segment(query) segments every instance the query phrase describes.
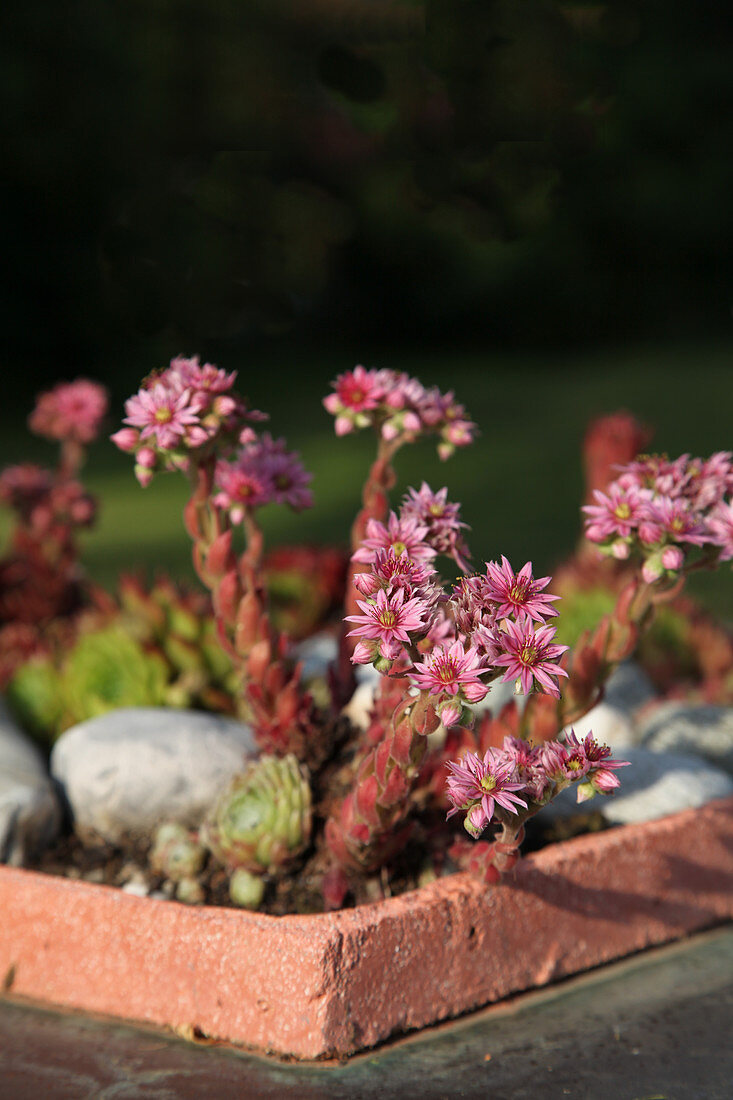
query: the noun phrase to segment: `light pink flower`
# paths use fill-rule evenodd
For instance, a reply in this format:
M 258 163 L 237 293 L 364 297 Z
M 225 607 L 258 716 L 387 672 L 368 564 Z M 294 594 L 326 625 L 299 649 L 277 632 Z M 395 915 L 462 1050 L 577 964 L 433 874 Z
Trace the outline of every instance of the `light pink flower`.
M 105 387 L 86 379 L 79 379 L 70 383 L 61 383 L 38 397 L 36 405 L 28 420 L 29 429 L 34 433 L 55 441 L 71 441 L 88 445 L 97 437 L 108 408 L 108 395 Z
M 720 548 L 719 562 L 733 559 L 733 502 L 721 502 L 711 513 L 708 523 L 712 543 Z
M 505 666 L 507 671 L 503 678 L 504 682 L 519 679 L 524 694 L 530 694 L 535 681 L 544 692 L 559 699 L 559 689 L 553 677 L 568 676 L 555 659 L 570 647 L 553 643 L 552 639 L 556 633 L 555 629 L 547 626 L 536 627 L 528 617 L 523 617 L 516 621 L 509 619 L 504 620 L 501 631 L 496 632 L 496 640 L 504 650 L 493 660 L 496 666 Z
M 417 561 L 426 562 L 431 561 L 436 555 L 435 550 L 426 543 L 427 528 L 412 518 L 399 519 L 394 512 L 390 512 L 386 526 L 377 520 L 371 519 L 367 522 L 366 535 L 361 546 L 352 557 L 353 561 L 368 564 L 374 563 L 378 550 L 390 550 L 397 556 L 405 554 Z
M 198 356 L 191 358 L 179 356 L 172 360 L 167 373 L 170 377 L 177 376 L 181 390 L 188 389 L 195 391 L 200 391 L 213 395 L 221 395 L 231 391 L 236 380 L 237 372 L 235 371 L 229 373 L 209 363 L 201 364 Z
M 135 395 L 126 401 L 124 423 L 140 429 L 140 441 L 152 439 L 161 450 L 173 450 L 181 444 L 188 430 L 194 426 L 200 426 L 199 419 L 200 403 L 192 404 L 190 390 L 178 392 L 156 381 L 150 389 L 142 389 Z
M 550 576 L 534 579 L 532 573 L 532 562 L 526 563 L 516 575 L 507 558 L 503 555 L 501 565 L 493 562 L 486 563 L 486 573 L 488 581 L 486 596 L 497 603 L 497 616 L 501 618 L 523 614 L 538 622 L 543 622 L 547 617 L 557 615 L 558 611 L 551 604 L 560 597 L 542 592 L 552 580 Z
M 455 696 L 460 693 L 467 700 L 472 703 L 478 702 L 485 697 L 490 688 L 479 678 L 489 671 L 487 664 L 474 648 L 465 649 L 461 641 L 456 639 L 452 644 L 437 647 L 427 655 L 424 661 L 416 663 L 415 670 L 410 679 L 419 687 L 433 694 Z
M 421 631 L 425 628 L 424 618 L 426 611 L 425 603 L 417 598 L 405 600 L 405 593 L 402 588 L 389 595 L 380 588 L 374 602 L 356 601 L 363 614 L 347 616 L 346 621 L 358 624 L 354 630 L 350 631 L 348 636 L 379 640 L 382 656 L 392 659 L 390 655 L 394 652 L 393 642 L 410 642 L 410 633 Z
M 596 504 L 584 505 L 582 509 L 586 514 L 586 536 L 590 541 L 601 543 L 617 537 L 629 538 L 647 514 L 647 501 L 635 484 L 624 488 L 616 481 L 609 486 L 607 494 L 595 489 L 593 494 Z
M 447 780 L 447 795 L 451 805 L 448 818 L 461 811 L 466 812 L 465 828 L 476 839 L 490 822 L 498 806 L 512 814 L 516 814 L 518 807 L 526 809 L 528 805 L 515 792 L 522 789 L 523 784 L 513 780 L 514 764 L 501 750 L 489 749 L 482 758 L 470 751 L 466 752 L 462 760 L 448 763 L 450 773 Z

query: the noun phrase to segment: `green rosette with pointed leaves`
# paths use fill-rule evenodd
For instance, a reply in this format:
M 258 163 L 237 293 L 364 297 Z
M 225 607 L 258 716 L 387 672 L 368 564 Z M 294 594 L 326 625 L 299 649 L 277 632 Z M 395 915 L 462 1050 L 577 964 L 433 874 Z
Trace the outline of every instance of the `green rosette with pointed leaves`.
M 256 874 L 276 874 L 289 866 L 307 847 L 311 836 L 312 802 L 308 771 L 293 755 L 282 757 L 263 755 L 238 775 L 213 807 L 201 830 L 201 839 L 221 863 L 231 869 L 243 869 Z

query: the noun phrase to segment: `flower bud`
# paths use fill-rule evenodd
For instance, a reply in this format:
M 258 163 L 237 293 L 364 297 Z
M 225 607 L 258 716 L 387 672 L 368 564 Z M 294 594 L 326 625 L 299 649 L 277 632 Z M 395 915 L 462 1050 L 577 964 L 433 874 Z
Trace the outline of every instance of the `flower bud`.
M 684 561 L 684 554 L 681 548 L 674 546 L 667 546 L 662 552 L 661 560 L 664 568 L 670 571 L 677 571 L 682 568 Z
M 664 572 L 664 568 L 660 556 L 655 554 L 649 558 L 644 562 L 641 570 L 644 581 L 648 584 L 652 584 L 661 578 Z
M 254 910 L 258 909 L 263 899 L 265 887 L 261 875 L 253 874 L 246 870 L 239 868 L 233 872 L 229 884 L 229 892 L 232 902 L 239 907 Z

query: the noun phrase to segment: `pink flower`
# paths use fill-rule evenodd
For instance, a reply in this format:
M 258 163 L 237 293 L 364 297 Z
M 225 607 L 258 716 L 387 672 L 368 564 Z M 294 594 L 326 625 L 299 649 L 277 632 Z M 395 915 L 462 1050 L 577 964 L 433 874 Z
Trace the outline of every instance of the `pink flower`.
M 416 561 L 404 553 L 396 555 L 393 550 L 378 549 L 375 553 L 375 560 L 370 573 L 362 573 L 354 575 L 354 585 L 363 595 L 372 596 L 379 588 L 392 589 L 403 588 L 409 593 L 422 588 L 437 571 L 428 564 Z
M 452 805 L 448 818 L 460 811 L 467 812 L 467 817 L 464 823 L 466 830 L 476 839 L 490 822 L 498 806 L 512 814 L 517 814 L 517 807 L 527 809 L 527 804 L 515 792 L 521 790 L 523 784 L 513 780 L 514 764 L 504 753 L 496 749 L 489 749 L 482 758 L 470 751 L 466 752 L 462 760 L 457 762 L 449 762 L 448 767 L 450 771 L 447 781 L 447 796 Z
M 83 378 L 70 383 L 61 383 L 38 397 L 36 405 L 28 420 L 29 430 L 51 440 L 76 442 L 82 444 L 89 444 L 96 438 L 108 408 L 108 397 L 106 388 L 96 383 Z
M 710 541 L 709 531 L 700 514 L 694 510 L 690 502 L 679 498 L 662 497 L 653 501 L 649 507 L 651 518 L 671 540 L 691 543 L 700 546 Z
M 401 518 L 413 518 L 427 529 L 426 541 L 436 552 L 453 558 L 460 569 L 465 571 L 469 568 L 468 561 L 470 554 L 460 531 L 468 526 L 459 519 L 460 505 L 447 501 L 447 487 L 434 493 L 427 483 L 423 482 L 419 491 L 409 488 L 400 512 Z
M 473 704 L 485 697 L 490 688 L 479 678 L 489 670 L 485 661 L 473 647 L 466 650 L 459 639 L 450 644 L 434 649 L 423 662 L 415 663 L 416 672 L 410 677 L 417 686 L 433 694 L 455 696 L 460 694 Z
M 432 560 L 436 555 L 435 550 L 426 543 L 427 527 L 418 523 L 414 518 L 399 519 L 394 512 L 390 512 L 386 526 L 377 520 L 371 519 L 367 522 L 366 535 L 361 546 L 352 557 L 353 561 L 368 564 L 375 562 L 378 550 L 390 550 L 397 556 L 405 554 L 417 561 L 426 562 Z
M 549 616 L 558 615 L 557 610 L 551 604 L 560 597 L 542 593 L 552 578 L 548 576 L 534 580 L 532 573 L 532 563 L 528 562 L 522 568 L 519 573 L 515 575 L 507 558 L 503 555 L 501 566 L 494 562 L 486 564 L 486 574 L 488 579 L 487 596 L 498 604 L 497 616 L 501 618 L 523 614 L 538 622 L 542 622 Z
M 334 383 L 334 391 L 323 400 L 325 408 L 336 417 L 335 427 L 338 435 L 345 435 L 357 429 L 372 427 L 386 440 L 398 446 L 428 432 L 440 435 L 439 452 L 442 457 L 447 457 L 455 448 L 472 442 L 475 427 L 468 418 L 464 408 L 453 400 L 453 394 L 442 395 L 437 389 L 428 390 L 416 379 L 404 373 L 391 370 L 370 370 L 358 365 L 354 370 L 340 375 Z
M 720 548 L 719 562 L 733 559 L 733 502 L 721 502 L 711 513 L 708 523 L 712 543 Z
M 47 499 L 53 487 L 53 480 L 49 471 L 32 464 L 22 464 L 7 467 L 0 472 L 0 501 L 18 512 L 21 517 L 27 521 L 37 505 Z
M 663 549 L 661 556 L 661 561 L 665 570 L 672 571 L 677 571 L 681 569 L 684 563 L 684 553 L 679 547 L 673 546 L 668 546 Z
M 475 575 L 463 578 L 454 586 L 450 604 L 458 629 L 464 634 L 472 637 L 472 644 L 477 644 L 477 635 L 479 631 L 485 639 L 494 631 L 497 618 L 497 607 L 490 595 L 488 578 L 483 575 Z
M 178 377 L 180 390 L 189 389 L 195 391 L 200 391 L 213 395 L 219 395 L 230 392 L 237 378 L 237 371 L 228 373 L 207 362 L 201 367 L 199 357 L 188 358 L 179 356 L 171 360 L 170 366 L 166 374 Z
M 646 500 L 634 484 L 624 488 L 617 482 L 613 482 L 609 487 L 606 494 L 596 489 L 593 494 L 596 504 L 583 506 L 582 510 L 586 513 L 586 536 L 590 541 L 601 543 L 619 536 L 624 539 L 630 537 L 646 514 Z
M 191 403 L 191 394 L 189 390 L 179 392 L 156 381 L 150 389 L 142 389 L 135 395 L 127 400 L 125 407 L 127 414 L 123 422 L 140 429 L 140 440 L 152 439 L 161 450 L 172 450 L 179 446 L 190 427 L 199 426 L 200 403 Z
M 555 659 L 570 647 L 551 643 L 556 629 L 546 626 L 536 627 L 528 617 L 523 617 L 516 621 L 505 619 L 501 631 L 496 632 L 496 640 L 503 648 L 503 652 L 493 659 L 496 666 L 506 666 L 507 671 L 503 678 L 504 683 L 517 678 L 524 694 L 530 694 L 535 680 L 544 692 L 558 698 L 560 694 L 558 687 L 552 677 L 568 676 Z
M 274 488 L 270 479 L 257 468 L 257 463 L 250 460 L 249 456 L 242 454 L 235 462 L 219 461 L 216 466 L 215 483 L 218 491 L 213 498 L 213 503 L 229 513 L 231 521 L 236 524 L 242 522 L 247 510 L 271 503 L 274 499 Z
M 382 656 L 392 659 L 389 655 L 394 652 L 393 643 L 397 642 L 410 643 L 410 633 L 424 630 L 425 604 L 418 598 L 405 600 L 405 593 L 403 589 L 399 589 L 390 595 L 380 588 L 374 602 L 356 601 L 364 614 L 346 616 L 346 621 L 353 622 L 359 625 L 347 635 L 379 640 Z
M 524 794 L 533 801 L 538 802 L 542 801 L 551 783 L 542 765 L 540 749 L 521 738 L 505 736 L 502 750 L 506 757 L 513 762 L 514 768 L 513 780 L 523 783 L 524 789 Z
M 140 434 L 136 429 L 128 427 L 119 430 L 110 437 L 110 440 L 121 450 L 126 453 L 133 453 L 136 449 L 139 442 Z
M 578 803 L 583 802 L 597 793 L 608 794 L 621 784 L 613 772 L 618 768 L 628 766 L 630 762 L 611 760 L 611 749 L 607 746 L 599 744 L 590 731 L 581 742 L 572 729 L 566 735 L 565 744 L 558 741 L 549 742 L 542 746 L 540 752 L 543 765 L 548 775 L 560 781 L 583 781 L 579 785 L 577 795 Z

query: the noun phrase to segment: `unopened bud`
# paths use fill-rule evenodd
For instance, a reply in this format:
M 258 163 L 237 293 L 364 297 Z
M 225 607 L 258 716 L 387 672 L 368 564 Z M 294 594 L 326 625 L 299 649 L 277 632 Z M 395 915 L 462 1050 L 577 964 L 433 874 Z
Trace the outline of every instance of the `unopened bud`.
M 670 571 L 675 571 L 680 570 L 684 562 L 684 554 L 680 547 L 673 546 L 668 546 L 662 552 L 661 560 L 664 568 Z

